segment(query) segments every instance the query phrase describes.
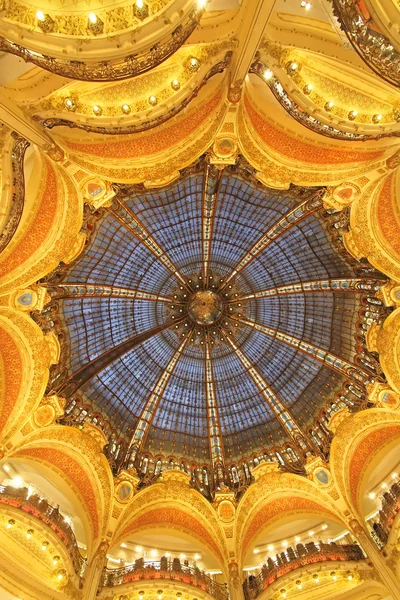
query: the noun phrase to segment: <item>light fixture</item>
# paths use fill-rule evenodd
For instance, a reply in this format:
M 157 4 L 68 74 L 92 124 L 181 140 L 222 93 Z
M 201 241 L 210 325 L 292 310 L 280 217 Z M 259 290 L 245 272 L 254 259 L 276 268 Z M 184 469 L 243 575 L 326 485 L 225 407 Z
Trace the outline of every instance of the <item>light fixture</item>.
M 351 120 L 355 120 L 357 116 L 358 112 L 359 111 L 353 110 L 351 110 L 348 114 L 348 119 Z
M 122 548 L 126 548 L 128 546 L 124 543 L 122 543 L 121 546 Z
M 171 555 L 169 552 L 166 552 L 165 555 L 165 557 L 169 558 Z
M 193 72 L 196 72 L 199 68 L 199 62 L 197 58 L 193 57 L 192 57 L 188 60 L 187 65 L 188 69 Z
M 123 113 L 125 114 L 129 114 L 131 111 L 131 109 L 129 105 L 125 103 L 124 103 L 121 108 Z
M 60 580 L 62 580 L 65 574 L 65 571 L 63 570 L 59 570 L 57 573 L 57 578 Z
M 150 553 L 151 555 L 151 556 L 155 557 L 157 554 L 157 550 L 153 549 L 152 549 Z
M 315 535 L 315 532 L 313 531 L 309 531 L 309 536 L 311 537 Z
M 386 489 L 387 487 L 387 485 L 384 481 L 381 485 L 382 490 L 383 489 Z
M 304 94 L 309 95 L 311 92 L 313 88 L 312 84 L 308 84 L 304 86 L 303 90 Z
M 330 574 L 334 581 L 338 580 L 337 579 L 337 576 L 335 571 L 331 572 Z
M 322 526 L 322 530 L 325 530 L 329 527 L 327 526 L 329 525 L 325 524 L 323 525 Z
M 180 82 L 176 79 L 174 79 L 171 83 L 171 85 L 172 89 L 176 91 L 176 90 L 180 89 Z
M 180 555 L 180 559 L 182 560 L 186 559 L 186 555 L 182 553 Z
M 287 589 L 281 589 L 280 591 L 282 598 L 286 598 L 287 597 L 286 590 Z
M 136 546 L 135 550 L 137 553 L 141 553 L 143 549 L 141 546 Z
M 162 600 L 163 594 L 163 590 L 158 590 L 157 593 L 158 600 Z
M 8 473 L 10 471 L 10 467 L 6 464 L 4 465 L 3 466 L 4 471 L 6 471 Z
M 375 499 L 376 495 L 374 492 L 370 492 L 368 495 L 370 499 Z
M 94 105 L 93 108 L 93 112 L 96 116 L 100 116 L 102 113 L 102 108 L 98 105 Z
M 382 115 L 380 114 L 375 114 L 374 116 L 373 114 L 372 121 L 375 123 L 379 123 L 382 119 Z
M 197 5 L 199 9 L 204 9 L 206 7 L 207 1 L 208 0 L 197 0 Z
M 297 62 L 290 62 L 286 64 L 286 69 L 289 74 L 293 73 L 297 71 L 299 66 Z
M 305 6 L 306 11 L 310 10 L 312 5 L 311 4 L 310 2 L 307 2 Z
M 90 31 L 95 35 L 103 33 L 104 25 L 103 21 L 94 13 L 89 13 L 87 26 Z
M 64 105 L 67 110 L 74 111 L 76 107 L 74 100 L 70 97 L 68 97 L 64 99 Z
M 334 103 L 333 101 L 329 101 L 325 103 L 324 107 L 325 111 L 330 112 L 332 109 L 334 105 Z
M 139 591 L 139 600 L 143 600 L 144 592 L 145 591 Z
M 43 552 L 44 551 L 46 550 L 48 545 L 49 545 L 49 542 L 47 541 L 43 541 L 42 544 L 41 548 Z
M 286 548 L 288 546 L 288 542 L 285 540 L 282 542 L 282 546 Z
M 259 552 L 259 551 L 256 547 L 253 551 L 253 554 L 258 554 Z
M 397 473 L 393 472 L 395 473 L 392 473 L 391 477 L 393 478 L 391 479 L 396 479 L 397 477 Z
M 264 79 L 269 80 L 272 78 L 273 74 L 273 73 L 270 69 L 266 69 L 264 72 L 263 77 L 264 75 Z
M 54 566 L 57 565 L 58 561 L 59 563 L 60 558 L 61 557 L 57 555 L 53 557 L 53 564 Z
M 316 583 L 319 583 L 319 579 L 318 574 L 314 574 L 313 577 Z
M 151 95 L 148 100 L 149 104 L 153 106 L 157 104 L 157 98 L 153 95 Z
M 269 552 L 270 550 L 270 552 L 274 550 L 274 546 L 275 545 L 271 544 L 270 545 L 269 544 L 267 548 Z
M 302 587 L 301 580 L 297 580 L 296 583 L 297 586 L 299 590 L 302 590 Z
M 9 519 L 7 525 L 7 529 L 10 529 L 14 524 L 15 526 L 15 520 L 13 519 Z
M 350 582 L 353 578 L 353 577 L 352 573 L 348 573 L 347 578 Z
M 148 5 L 143 1 L 145 0 L 136 0 L 134 6 L 133 10 L 134 12 L 134 16 L 141 20 L 143 20 L 149 16 L 149 12 Z
M 13 478 L 12 482 L 14 487 L 20 487 L 23 483 L 23 481 L 21 477 L 19 476 L 17 476 Z
M 199 554 L 195 554 L 194 558 L 195 560 L 199 560 L 201 559 L 201 555 Z
M 34 533 L 34 530 L 32 529 L 28 529 L 26 534 L 26 538 L 29 539 L 31 538 Z
M 295 539 L 295 540 L 298 544 L 301 540 L 301 537 L 300 536 L 296 536 Z
M 51 16 L 48 14 L 44 14 L 43 11 L 39 10 L 36 13 L 37 24 L 42 31 L 46 33 L 51 32 L 54 30 L 55 23 Z

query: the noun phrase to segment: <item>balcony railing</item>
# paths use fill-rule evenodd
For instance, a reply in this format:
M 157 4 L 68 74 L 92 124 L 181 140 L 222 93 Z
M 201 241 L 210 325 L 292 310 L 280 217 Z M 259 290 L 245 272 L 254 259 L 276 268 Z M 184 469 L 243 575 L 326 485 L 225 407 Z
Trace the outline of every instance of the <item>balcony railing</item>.
M 381 548 L 387 543 L 391 529 L 393 525 L 395 517 L 400 510 L 400 482 L 395 482 L 388 491 L 383 494 L 382 502 L 382 506 L 379 512 L 379 518 L 373 525 L 373 530 L 371 534 L 374 539 L 378 538 L 378 544 Z
M 41 498 L 35 494 L 29 494 L 28 487 L 18 488 L 11 486 L 4 486 L 0 485 L 0 504 L 11 506 L 31 515 L 42 522 L 53 530 L 66 548 L 70 555 L 75 572 L 80 576 L 82 576 L 85 559 L 81 556 L 73 530 L 59 511 L 58 507 L 51 506 L 46 499 Z
M 313 542 L 305 544 L 297 544 L 296 549 L 288 548 L 285 552 L 279 553 L 273 561 L 270 557 L 267 562 L 261 568 L 261 573 L 255 577 L 250 576 L 243 584 L 244 595 L 246 600 L 250 600 L 255 598 L 260 594 L 280 577 L 296 569 L 315 563 L 320 563 L 330 561 L 355 561 L 364 559 L 363 553 L 358 545 L 341 545 L 334 543 L 321 543 L 317 545 Z
M 196 567 L 190 566 L 186 564 L 182 565 L 177 557 L 172 561 L 168 561 L 167 557 L 162 557 L 160 561 L 144 563 L 143 558 L 138 560 L 132 565 L 116 569 L 105 569 L 103 587 L 112 587 L 137 581 L 146 580 L 173 580 L 182 582 L 201 589 L 211 595 L 217 600 L 228 600 L 228 595 L 226 585 L 217 583 L 210 577 Z

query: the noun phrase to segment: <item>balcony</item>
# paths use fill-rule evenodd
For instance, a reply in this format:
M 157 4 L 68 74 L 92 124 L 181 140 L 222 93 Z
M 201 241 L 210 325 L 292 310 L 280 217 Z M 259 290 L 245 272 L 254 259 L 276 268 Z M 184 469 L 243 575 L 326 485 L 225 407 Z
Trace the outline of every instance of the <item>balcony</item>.
M 143 559 L 136 560 L 134 564 L 122 568 L 105 570 L 103 584 L 104 587 L 112 587 L 144 580 L 172 580 L 184 583 L 202 590 L 212 596 L 217 600 L 228 600 L 228 595 L 226 585 L 217 583 L 210 577 L 196 567 L 190 566 L 187 564 L 182 565 L 178 557 L 169 562 L 167 557 L 161 557 L 160 561 L 145 563 Z
M 53 530 L 61 541 L 70 555 L 73 567 L 78 576 L 82 575 L 85 563 L 85 559 L 81 556 L 73 530 L 59 511 L 58 507 L 51 506 L 46 499 L 40 497 L 36 494 L 29 494 L 29 490 L 25 487 L 21 488 L 0 485 L 0 505 L 5 505 L 20 510 L 38 520 Z
M 396 516 L 400 509 L 400 482 L 395 482 L 388 491 L 383 494 L 382 502 L 382 506 L 379 512 L 378 519 L 373 525 L 373 530 L 371 531 L 371 535 L 375 540 L 380 548 L 386 545 L 392 527 Z
M 305 544 L 297 544 L 296 549 L 290 548 L 276 556 L 274 560 L 269 557 L 266 565 L 265 563 L 261 568 L 261 573 L 257 576 L 244 582 L 243 587 L 244 595 L 246 600 L 252 600 L 258 596 L 279 578 L 299 568 L 316 563 L 321 563 L 331 561 L 356 561 L 364 559 L 363 552 L 357 544 L 349 545 L 341 545 L 334 543 L 321 543 L 317 545 L 313 542 Z

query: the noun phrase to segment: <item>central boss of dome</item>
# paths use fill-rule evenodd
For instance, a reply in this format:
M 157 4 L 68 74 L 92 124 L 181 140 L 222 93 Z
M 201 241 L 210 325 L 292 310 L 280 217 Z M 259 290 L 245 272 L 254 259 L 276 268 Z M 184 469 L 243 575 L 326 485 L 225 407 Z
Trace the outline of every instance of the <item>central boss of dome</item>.
M 210 290 L 198 291 L 189 299 L 187 310 L 188 316 L 195 322 L 200 325 L 210 325 L 216 322 L 220 317 L 222 313 L 222 301 L 218 294 Z

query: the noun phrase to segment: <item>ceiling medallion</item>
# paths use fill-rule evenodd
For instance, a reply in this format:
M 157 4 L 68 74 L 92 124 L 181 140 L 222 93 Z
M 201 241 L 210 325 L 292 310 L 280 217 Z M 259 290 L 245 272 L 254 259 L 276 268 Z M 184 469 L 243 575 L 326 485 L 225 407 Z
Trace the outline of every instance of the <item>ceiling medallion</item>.
M 189 337 L 190 344 L 203 345 L 208 337 L 211 345 L 223 343 L 227 336 L 234 336 L 235 332 L 241 325 L 239 319 L 245 316 L 245 303 L 238 301 L 242 295 L 235 284 L 230 281 L 226 286 L 226 279 L 212 274 L 205 276 L 201 274 L 187 279 L 186 286 L 182 285 L 173 292 L 173 300 L 167 309 L 171 320 L 176 321 L 175 330 L 179 337 Z

